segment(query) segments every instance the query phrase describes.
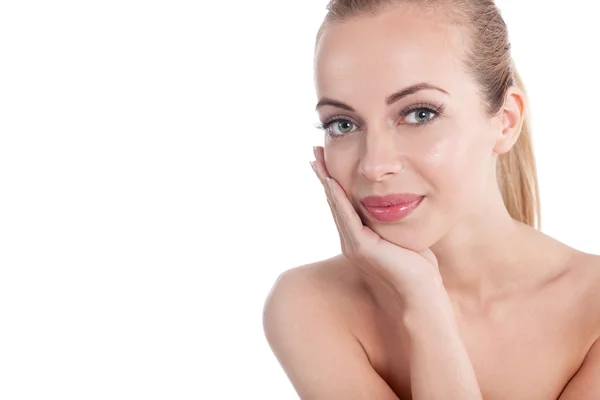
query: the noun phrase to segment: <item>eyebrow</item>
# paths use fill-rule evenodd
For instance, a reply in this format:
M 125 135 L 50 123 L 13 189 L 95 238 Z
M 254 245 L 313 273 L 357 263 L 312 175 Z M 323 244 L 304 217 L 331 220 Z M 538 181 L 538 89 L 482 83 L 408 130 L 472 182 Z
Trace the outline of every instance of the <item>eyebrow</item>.
M 424 90 L 436 90 L 448 95 L 450 94 L 446 91 L 436 86 L 425 82 L 421 82 L 410 86 L 394 93 L 387 97 L 385 103 L 389 106 L 403 98 L 407 96 L 418 92 Z M 353 112 L 355 111 L 352 107 L 342 102 L 335 100 L 327 98 L 320 99 L 315 108 L 316 111 L 320 107 L 327 105 L 333 106 Z

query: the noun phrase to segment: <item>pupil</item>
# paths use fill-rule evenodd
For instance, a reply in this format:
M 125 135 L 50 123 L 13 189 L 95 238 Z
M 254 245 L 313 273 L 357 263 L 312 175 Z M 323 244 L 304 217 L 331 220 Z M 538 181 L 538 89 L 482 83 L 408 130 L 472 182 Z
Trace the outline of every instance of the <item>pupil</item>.
M 341 125 L 341 129 L 342 131 L 346 131 L 346 130 L 350 129 L 350 123 L 346 122 L 342 122 Z
M 428 112 L 426 111 L 420 111 L 422 112 L 418 113 L 418 118 L 421 119 L 426 119 L 428 114 Z

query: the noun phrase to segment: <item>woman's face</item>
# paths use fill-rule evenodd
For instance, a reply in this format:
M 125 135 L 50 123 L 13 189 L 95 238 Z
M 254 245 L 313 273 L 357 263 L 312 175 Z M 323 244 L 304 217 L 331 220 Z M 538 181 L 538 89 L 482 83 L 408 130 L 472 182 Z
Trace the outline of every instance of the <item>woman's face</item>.
M 374 17 L 366 16 L 328 25 L 318 43 L 315 61 L 315 76 L 319 118 L 326 127 L 325 160 L 330 175 L 341 184 L 364 223 L 386 239 L 401 246 L 418 251 L 431 246 L 469 215 L 483 213 L 491 192 L 491 185 L 496 184 L 494 147 L 503 124 L 498 117 L 490 118 L 477 91 L 478 87 L 463 67 L 466 40 L 459 28 L 447 25 L 428 14 L 422 17 L 416 10 L 397 8 Z M 382 196 L 400 193 L 406 193 L 424 196 L 417 208 L 399 221 L 392 212 L 367 207 L 361 200 L 368 196 Z

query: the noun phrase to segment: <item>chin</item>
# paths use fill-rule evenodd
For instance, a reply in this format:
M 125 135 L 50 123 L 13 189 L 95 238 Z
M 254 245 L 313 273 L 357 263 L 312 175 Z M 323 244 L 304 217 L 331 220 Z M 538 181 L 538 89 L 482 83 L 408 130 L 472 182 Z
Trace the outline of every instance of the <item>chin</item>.
M 403 248 L 419 253 L 430 248 L 432 246 L 438 241 L 437 234 L 426 228 L 427 224 L 419 224 L 419 226 L 408 224 L 375 224 L 369 223 L 368 226 L 375 232 L 384 239 Z

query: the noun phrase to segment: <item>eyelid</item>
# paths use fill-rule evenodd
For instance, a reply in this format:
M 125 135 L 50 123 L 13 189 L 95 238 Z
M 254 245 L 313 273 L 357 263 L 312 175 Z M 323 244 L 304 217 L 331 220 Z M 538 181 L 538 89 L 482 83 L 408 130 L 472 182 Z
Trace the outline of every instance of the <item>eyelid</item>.
M 439 102 L 429 101 L 421 101 L 419 102 L 411 103 L 400 110 L 399 115 L 404 116 L 408 115 L 411 112 L 424 108 L 429 109 L 437 114 L 443 113 L 445 107 L 443 103 Z M 359 119 L 351 117 L 347 115 L 342 114 L 338 114 L 332 116 L 328 118 L 322 123 L 323 125 L 327 124 L 332 121 L 340 119 L 347 120 L 353 123 L 358 126 L 364 125 L 363 121 Z
M 332 122 L 338 120 L 346 120 L 351 122 L 358 126 L 362 125 L 362 121 L 360 122 L 356 122 L 355 119 L 350 117 L 346 115 L 341 114 L 339 115 L 335 115 L 328 118 L 321 124 L 325 125 L 329 124 Z
M 439 103 L 424 101 L 426 102 L 420 102 L 411 104 L 405 107 L 400 111 L 400 116 L 405 117 L 415 111 L 423 109 L 427 109 L 433 111 L 437 115 L 443 113 L 444 109 L 444 103 Z

